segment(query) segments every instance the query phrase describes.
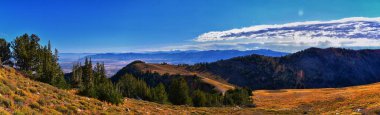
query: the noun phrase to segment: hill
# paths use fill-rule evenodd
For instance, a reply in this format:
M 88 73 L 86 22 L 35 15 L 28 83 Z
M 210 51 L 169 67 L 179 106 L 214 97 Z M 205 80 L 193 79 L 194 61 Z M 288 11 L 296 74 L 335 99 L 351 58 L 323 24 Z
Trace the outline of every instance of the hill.
M 337 48 L 330 48 L 324 49 L 314 48 L 310 48 L 296 53 L 281 57 L 270 57 L 259 55 L 255 55 L 243 56 L 225 60 L 209 63 L 202 63 L 187 67 L 188 70 L 193 71 L 198 71 L 207 72 L 211 74 L 222 78 L 232 84 L 244 87 L 245 86 L 249 87 L 252 89 L 273 89 L 296 88 L 317 88 L 340 87 L 359 85 L 372 83 L 380 81 L 380 55 L 380 50 L 353 50 Z
M 178 65 L 178 66 L 166 64 L 153 64 L 147 63 L 140 61 L 135 61 L 123 68 L 111 78 L 115 81 L 120 77 L 126 74 L 134 74 L 150 72 L 160 74 L 161 76 L 166 74 L 171 75 L 179 75 L 191 77 L 196 77 L 198 78 L 204 83 L 212 86 L 214 90 L 224 93 L 225 91 L 236 88 L 234 86 L 219 78 L 218 77 L 206 72 L 202 72 L 188 71 L 185 66 Z M 136 75 L 134 76 L 141 77 L 145 75 L 143 75 Z M 152 78 L 148 78 L 146 79 L 150 79 Z M 155 81 L 159 81 L 157 80 L 155 79 Z M 159 80 L 162 81 L 164 80 Z

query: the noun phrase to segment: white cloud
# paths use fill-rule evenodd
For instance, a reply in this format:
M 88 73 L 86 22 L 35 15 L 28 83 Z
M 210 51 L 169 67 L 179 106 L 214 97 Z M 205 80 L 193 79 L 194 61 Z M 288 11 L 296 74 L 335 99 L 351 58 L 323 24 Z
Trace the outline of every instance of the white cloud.
M 268 49 L 280 51 L 293 52 L 310 47 L 334 47 L 357 48 L 380 48 L 380 17 L 376 18 L 352 17 L 354 18 L 346 18 L 338 20 L 326 21 L 317 21 L 299 22 L 276 25 L 260 25 L 224 31 L 214 31 L 205 33 L 199 36 L 194 40 L 197 44 L 182 46 L 176 48 L 188 49 L 192 48 L 201 49 L 238 49 L 242 50 L 247 49 Z

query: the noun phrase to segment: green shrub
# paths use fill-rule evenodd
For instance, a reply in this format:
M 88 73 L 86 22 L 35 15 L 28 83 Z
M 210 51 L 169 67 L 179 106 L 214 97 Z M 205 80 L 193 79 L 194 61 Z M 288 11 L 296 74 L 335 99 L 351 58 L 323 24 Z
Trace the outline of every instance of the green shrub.
M 41 110 L 41 108 L 39 104 L 40 103 L 34 102 L 33 102 L 29 105 L 32 109 L 36 109 Z
M 14 95 L 14 100 L 17 105 L 22 106 L 23 106 L 25 99 L 17 95 L 15 97 Z
M 11 108 L 13 104 L 11 100 L 3 97 L 0 97 L 0 105 L 7 108 Z
M 37 93 L 37 89 L 33 87 L 28 89 L 30 90 L 29 91 L 32 93 Z
M 69 112 L 68 108 L 67 108 L 64 106 L 58 106 L 54 109 L 56 110 L 63 113 L 68 113 Z
M 3 84 L 0 84 L 0 94 L 6 95 L 10 95 L 12 92 L 9 87 Z
M 45 99 L 41 99 L 41 98 L 37 101 L 39 105 L 45 106 L 47 103 Z
M 25 92 L 21 90 L 17 90 L 15 93 L 18 95 L 22 96 L 26 96 L 26 93 Z

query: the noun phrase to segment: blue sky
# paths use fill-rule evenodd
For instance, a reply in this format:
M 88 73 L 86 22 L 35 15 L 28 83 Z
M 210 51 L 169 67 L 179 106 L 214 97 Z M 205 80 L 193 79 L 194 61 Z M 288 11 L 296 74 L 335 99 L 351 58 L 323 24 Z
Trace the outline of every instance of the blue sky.
M 9 41 L 25 33 L 33 33 L 39 35 L 45 44 L 49 39 L 61 52 L 130 52 L 157 49 L 164 47 L 191 44 L 196 44 L 193 40 L 202 34 L 211 31 L 219 31 L 264 24 L 280 24 L 292 22 L 319 20 L 333 20 L 351 17 L 380 17 L 380 0 L 186 0 L 90 0 L 0 0 L 0 37 L 5 38 Z

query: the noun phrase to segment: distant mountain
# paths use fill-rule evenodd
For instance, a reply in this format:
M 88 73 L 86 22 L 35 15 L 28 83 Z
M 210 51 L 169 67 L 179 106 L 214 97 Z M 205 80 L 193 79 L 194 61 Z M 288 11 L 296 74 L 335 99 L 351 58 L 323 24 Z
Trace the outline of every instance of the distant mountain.
M 341 87 L 373 83 L 380 81 L 380 50 L 353 50 L 337 48 L 330 48 L 324 49 L 314 48 L 310 48 L 296 53 L 281 57 L 271 57 L 253 54 L 255 55 L 244 56 L 210 63 L 197 64 L 188 67 L 188 70 L 208 72 L 220 77 L 232 84 L 249 87 L 253 89 L 272 89 L 295 88 L 310 88 L 333 87 Z
M 96 54 L 83 56 L 79 61 L 83 61 L 84 57 L 90 57 L 93 61 L 100 62 L 104 62 L 108 73 L 110 76 L 114 74 L 123 67 L 131 62 L 136 61 L 134 60 L 139 60 L 150 63 L 163 63 L 163 62 L 171 64 L 193 64 L 203 62 L 212 62 L 223 59 L 228 59 L 233 57 L 240 56 L 255 54 L 268 56 L 275 57 L 287 55 L 288 53 L 279 52 L 268 50 L 249 50 L 245 51 L 233 50 L 216 50 L 202 51 L 190 50 L 188 51 L 164 51 L 160 52 L 140 53 L 112 53 Z M 71 65 L 67 65 L 68 62 L 60 61 L 65 64 L 65 65 L 60 64 L 64 70 L 71 70 L 72 63 L 79 60 L 74 61 L 70 61 Z M 69 72 L 71 71 L 64 71 Z

